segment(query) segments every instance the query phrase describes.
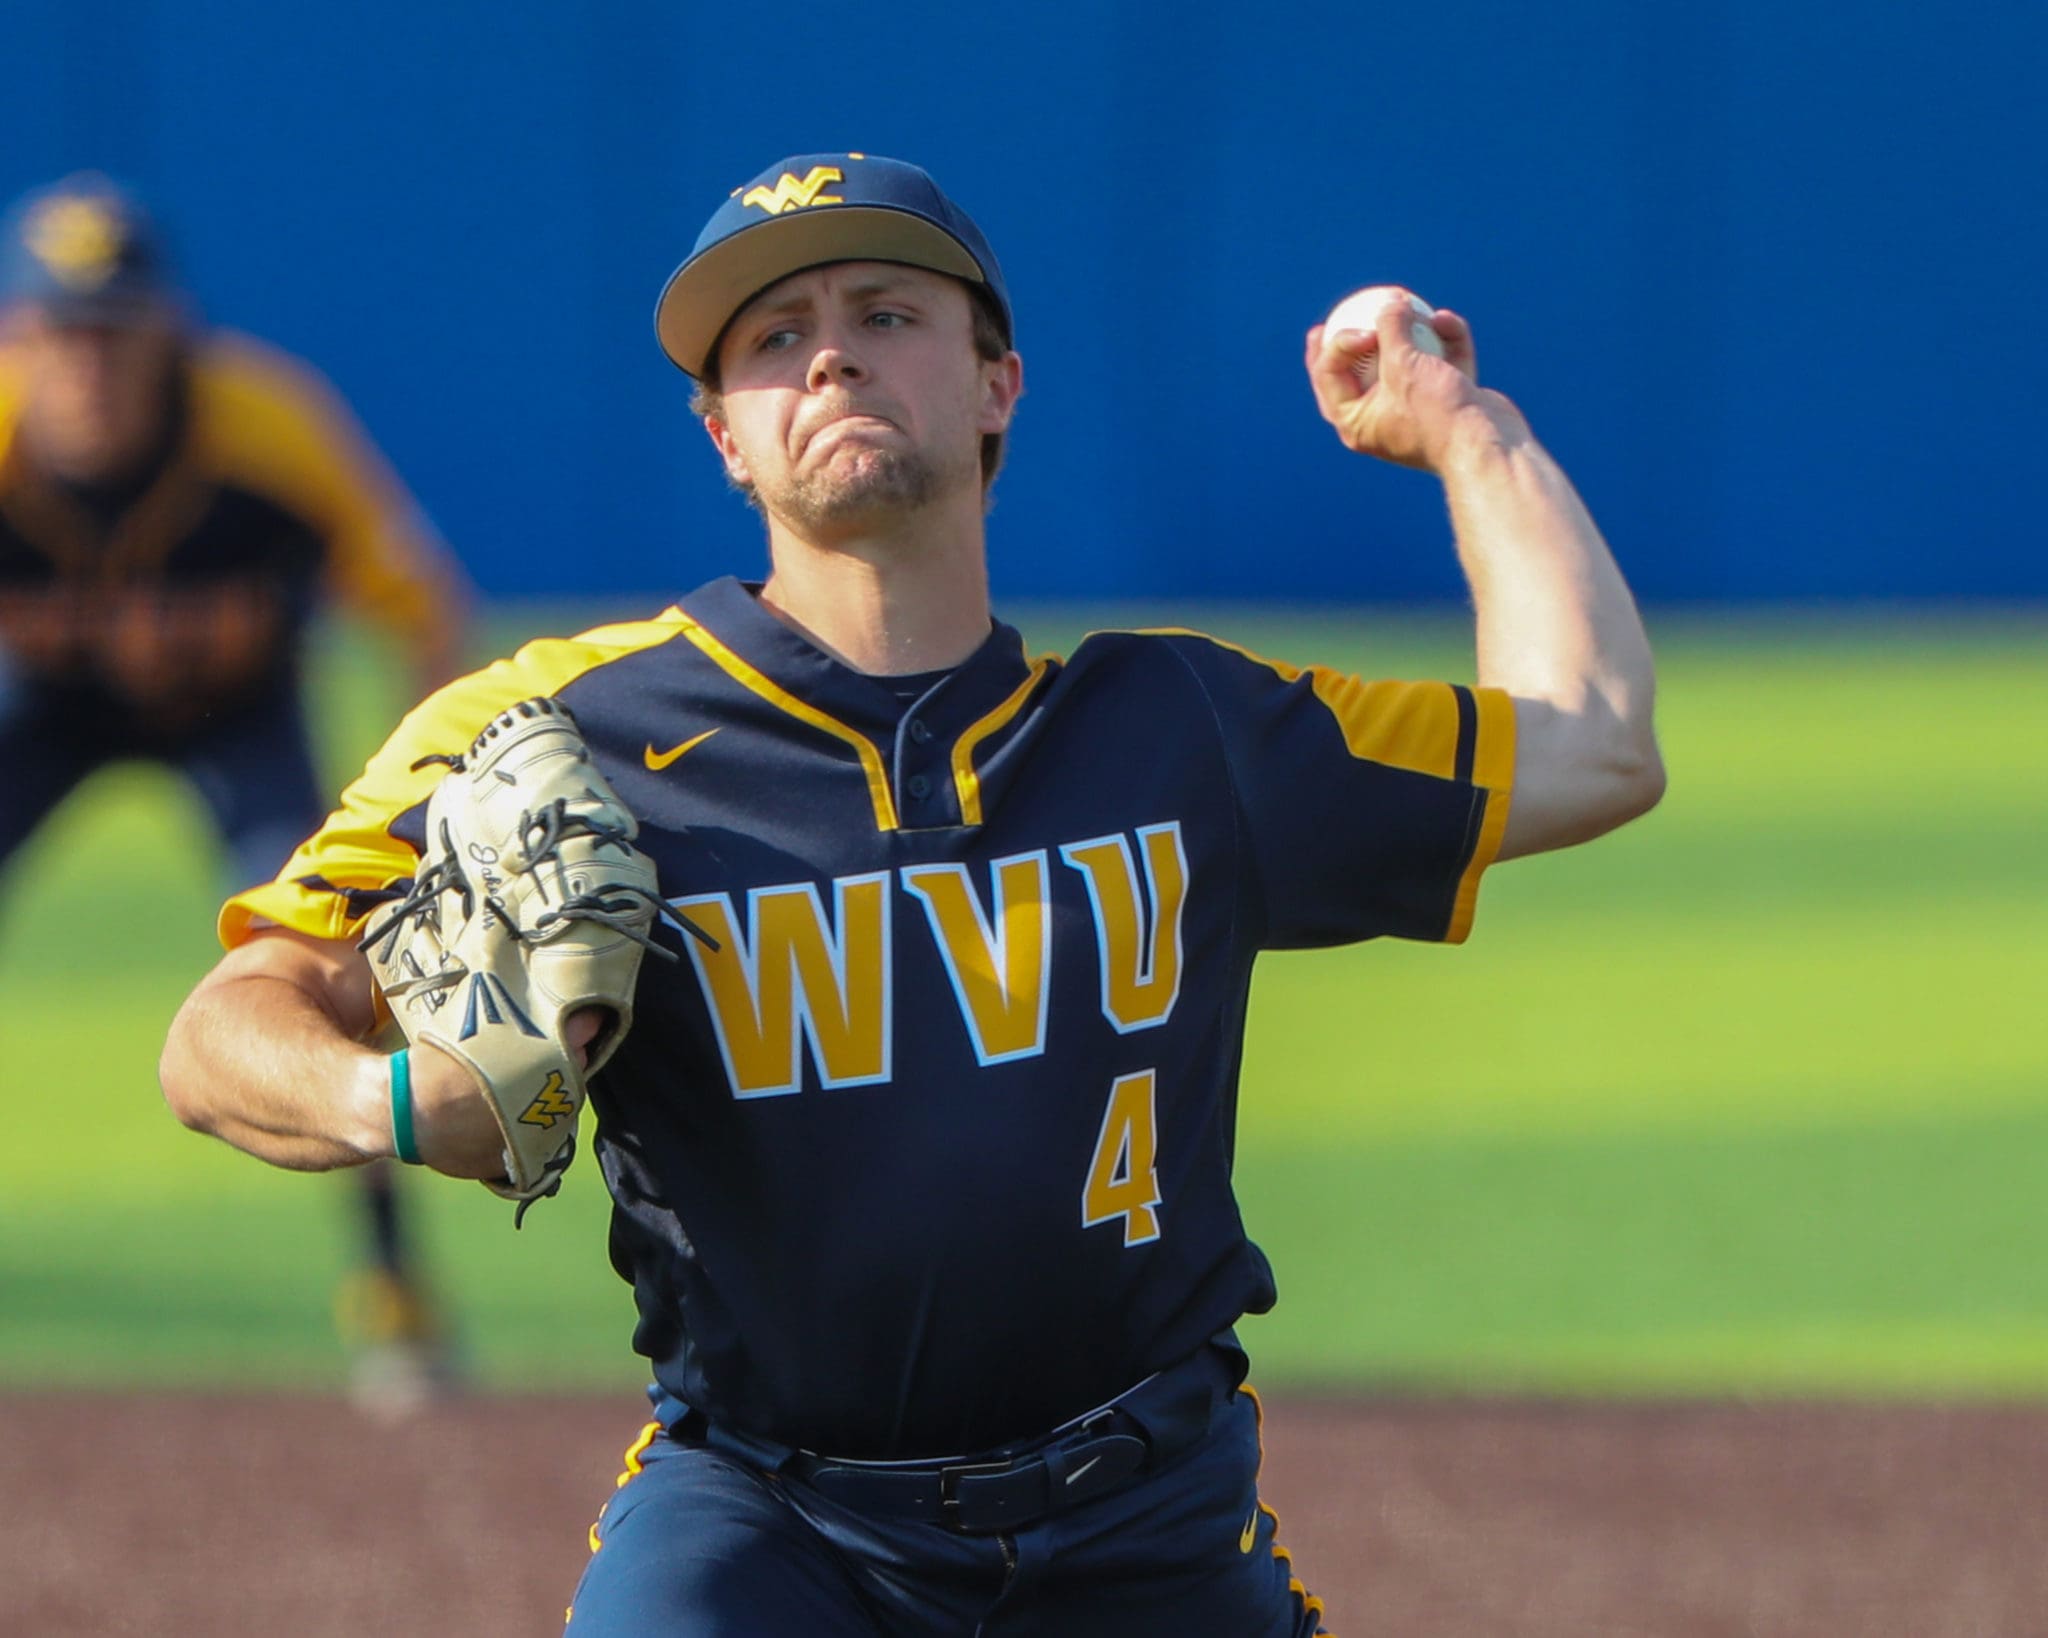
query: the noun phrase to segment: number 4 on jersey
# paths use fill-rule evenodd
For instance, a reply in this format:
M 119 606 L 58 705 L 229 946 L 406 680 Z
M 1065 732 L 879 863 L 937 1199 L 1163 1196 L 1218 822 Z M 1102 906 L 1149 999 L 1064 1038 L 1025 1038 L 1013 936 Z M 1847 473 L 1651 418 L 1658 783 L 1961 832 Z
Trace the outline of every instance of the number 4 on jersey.
M 1151 1069 L 1117 1078 L 1113 1084 L 1081 1203 L 1083 1227 L 1091 1227 L 1122 1218 L 1125 1246 L 1144 1244 L 1159 1238 L 1157 1207 L 1161 1199 L 1156 1172 L 1155 1074 Z

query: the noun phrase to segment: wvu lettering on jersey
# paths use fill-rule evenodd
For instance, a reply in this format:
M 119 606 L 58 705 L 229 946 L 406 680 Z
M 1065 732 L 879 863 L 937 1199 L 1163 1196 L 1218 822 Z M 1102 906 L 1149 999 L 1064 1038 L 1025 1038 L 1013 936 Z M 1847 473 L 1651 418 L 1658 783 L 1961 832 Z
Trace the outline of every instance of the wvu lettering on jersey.
M 728 893 L 673 899 L 672 908 L 706 927 L 719 947 L 689 949 L 708 1001 L 734 1097 L 785 1095 L 800 1089 L 799 1044 L 808 1039 L 823 1087 L 866 1085 L 888 1080 L 895 974 L 887 970 L 890 946 L 885 900 L 891 877 L 864 874 L 832 882 L 836 913 L 828 922 L 817 887 L 801 882 L 749 890 L 744 930 Z M 1047 849 L 994 861 L 989 868 L 991 913 L 965 864 L 941 863 L 903 869 L 894 880 L 922 904 L 978 1064 L 985 1067 L 1043 1053 L 1052 958 Z M 1179 823 L 1138 829 L 1144 864 L 1143 899 L 1129 836 L 1105 837 L 1059 847 L 1061 858 L 1086 876 L 1095 925 L 1103 1013 L 1121 1033 L 1154 1027 L 1169 1019 L 1179 993 L 1188 870 Z
M 1038 1055 L 1044 1051 L 1052 946 L 1046 851 L 1035 851 L 992 862 L 992 913 L 986 912 L 965 864 L 945 863 L 905 869 L 901 874 L 903 889 L 921 899 L 979 1063 L 983 1067 Z
M 847 1087 L 887 1081 L 890 1071 L 888 875 L 862 875 L 833 881 L 834 914 L 828 923 L 817 887 L 810 882 L 749 890 L 747 928 L 741 932 L 730 895 L 724 893 L 670 901 L 679 914 L 698 921 L 719 945 L 714 951 L 692 940 L 689 955 L 711 1003 L 713 1021 L 733 1095 L 745 1099 L 799 1091 L 799 1039 L 809 1039 L 822 1086 Z
M 1121 1034 L 1166 1023 L 1179 996 L 1183 954 L 1182 911 L 1186 891 L 1187 863 L 1178 823 L 1145 827 L 1137 832 L 1143 850 L 1146 901 L 1152 907 L 1149 939 L 1143 932 L 1144 915 L 1130 846 L 1123 834 L 1064 846 L 1061 857 L 1085 874 L 1097 924 L 1103 1014 Z

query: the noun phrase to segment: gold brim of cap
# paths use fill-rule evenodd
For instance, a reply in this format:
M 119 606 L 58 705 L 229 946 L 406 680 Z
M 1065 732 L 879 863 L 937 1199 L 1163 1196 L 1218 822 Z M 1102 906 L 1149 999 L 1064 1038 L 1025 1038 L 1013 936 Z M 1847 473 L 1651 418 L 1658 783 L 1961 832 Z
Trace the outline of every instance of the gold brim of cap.
M 693 377 L 701 375 L 712 348 L 734 315 L 758 293 L 795 272 L 825 263 L 854 260 L 898 262 L 942 272 L 973 283 L 986 282 L 971 254 L 943 228 L 920 216 L 888 207 L 845 206 L 792 212 L 740 230 L 688 262 L 671 277 L 657 304 L 657 337 L 670 360 Z

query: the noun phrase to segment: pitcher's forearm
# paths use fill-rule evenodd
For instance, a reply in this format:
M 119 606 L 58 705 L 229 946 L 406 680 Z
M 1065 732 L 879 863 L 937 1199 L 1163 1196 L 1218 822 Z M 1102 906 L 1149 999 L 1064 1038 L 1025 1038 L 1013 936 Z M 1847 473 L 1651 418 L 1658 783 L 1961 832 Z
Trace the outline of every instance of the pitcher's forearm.
M 1470 416 L 1442 470 L 1460 555 L 1476 604 L 1478 681 L 1507 691 L 1516 700 L 1516 783 L 1502 858 L 1584 842 L 1644 812 L 1662 796 L 1665 778 L 1654 732 L 1654 664 L 1636 604 L 1601 533 L 1570 481 L 1505 400 L 1490 394 L 1492 415 Z
M 1463 438 L 1443 477 L 1459 549 L 1478 609 L 1478 681 L 1575 713 L 1596 693 L 1615 718 L 1648 727 L 1653 694 L 1651 650 L 1632 596 L 1603 537 L 1564 471 L 1517 418 L 1490 436 L 1476 430 Z
M 358 1164 L 392 1154 L 387 1059 L 356 1041 L 368 1024 L 297 978 L 272 972 L 233 970 L 233 955 L 188 998 L 170 1029 L 160 1064 L 160 1077 L 168 1103 L 181 1121 L 278 1166 L 319 1171 Z

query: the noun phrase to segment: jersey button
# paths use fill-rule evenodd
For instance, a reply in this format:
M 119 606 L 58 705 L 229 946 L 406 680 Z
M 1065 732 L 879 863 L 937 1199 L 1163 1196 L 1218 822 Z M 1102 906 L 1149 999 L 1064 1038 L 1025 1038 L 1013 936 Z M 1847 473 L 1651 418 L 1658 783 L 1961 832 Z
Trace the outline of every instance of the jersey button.
M 932 732 L 926 723 L 921 719 L 914 718 L 907 724 L 909 734 L 913 741 L 920 744 L 927 743 L 932 737 Z
M 907 791 L 913 799 L 922 800 L 930 794 L 931 783 L 927 776 L 919 773 L 911 776 L 907 782 Z

